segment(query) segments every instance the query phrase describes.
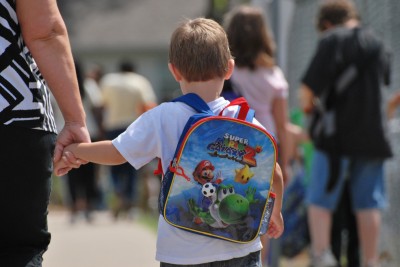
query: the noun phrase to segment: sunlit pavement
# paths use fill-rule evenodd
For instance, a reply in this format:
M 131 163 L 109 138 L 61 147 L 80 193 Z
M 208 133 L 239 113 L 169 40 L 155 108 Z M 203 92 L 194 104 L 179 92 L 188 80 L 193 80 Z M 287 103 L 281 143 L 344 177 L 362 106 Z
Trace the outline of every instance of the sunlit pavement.
M 156 234 L 155 231 L 138 222 L 133 219 L 127 219 L 115 221 L 108 212 L 95 212 L 92 223 L 87 223 L 84 218 L 80 218 L 73 223 L 70 222 L 69 214 L 65 211 L 55 210 L 50 210 L 48 219 L 49 225 L 49 229 L 52 234 L 52 238 L 50 246 L 48 250 L 44 255 L 44 260 L 43 267 L 151 267 L 160 265 L 155 259 Z
M 74 223 L 71 223 L 68 211 L 55 209 L 57 210 L 50 209 L 48 220 L 49 222 L 49 229 L 52 234 L 52 240 L 49 249 L 44 255 L 44 260 L 43 267 L 154 267 L 159 266 L 159 262 L 155 261 L 155 257 L 156 235 L 155 230 L 134 219 L 122 219 L 115 221 L 109 212 L 95 212 L 92 223 L 87 223 L 83 217 L 78 218 Z M 303 253 L 293 260 L 282 259 L 280 267 L 308 267 L 308 261 L 306 253 Z

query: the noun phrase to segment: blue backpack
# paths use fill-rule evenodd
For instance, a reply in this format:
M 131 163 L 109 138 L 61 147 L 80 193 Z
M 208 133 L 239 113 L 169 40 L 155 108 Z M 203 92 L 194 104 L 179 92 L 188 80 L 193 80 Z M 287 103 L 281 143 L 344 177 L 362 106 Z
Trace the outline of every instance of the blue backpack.
M 248 243 L 266 232 L 273 206 L 274 195 L 271 191 L 272 180 L 277 156 L 276 144 L 273 137 L 264 129 L 252 123 L 254 111 L 250 109 L 244 98 L 239 98 L 233 101 L 218 116 L 214 115 L 206 103 L 196 94 L 187 94 L 172 100 L 176 102 L 182 102 L 190 106 L 198 112 L 189 118 L 182 133 L 172 161 L 168 169 L 163 176 L 159 199 L 159 208 L 160 212 L 168 223 L 174 226 L 187 231 L 238 243 Z M 239 106 L 235 118 L 223 116 L 223 112 L 231 106 Z

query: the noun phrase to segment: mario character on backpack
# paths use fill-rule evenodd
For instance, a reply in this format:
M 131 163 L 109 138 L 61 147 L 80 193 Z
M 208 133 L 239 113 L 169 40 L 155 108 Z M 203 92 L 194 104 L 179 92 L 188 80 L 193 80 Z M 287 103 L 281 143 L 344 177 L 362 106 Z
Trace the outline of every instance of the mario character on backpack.
M 219 177 L 215 177 L 214 174 L 215 167 L 213 165 L 209 160 L 203 160 L 198 163 L 193 173 L 193 177 L 195 181 L 196 181 L 201 185 L 203 185 L 210 182 L 216 184 L 220 184 L 223 180 Z

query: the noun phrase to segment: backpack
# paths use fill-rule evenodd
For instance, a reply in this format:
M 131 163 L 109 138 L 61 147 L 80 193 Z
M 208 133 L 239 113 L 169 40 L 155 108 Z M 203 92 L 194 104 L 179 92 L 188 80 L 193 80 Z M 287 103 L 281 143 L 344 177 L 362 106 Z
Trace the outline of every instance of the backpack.
M 250 109 L 244 98 L 236 99 L 216 117 L 205 102 L 197 94 L 187 94 L 172 100 L 176 102 L 182 102 L 190 106 L 198 112 L 189 118 L 181 135 L 172 161 L 162 178 L 159 200 L 159 211 L 170 225 L 195 233 L 239 243 L 248 243 L 266 232 L 273 206 L 275 194 L 271 192 L 272 183 L 277 155 L 276 144 L 274 139 L 266 130 L 252 123 L 254 111 Z M 240 106 L 236 118 L 227 117 L 222 115 L 230 110 L 229 106 Z M 161 170 L 159 161 L 159 172 Z

